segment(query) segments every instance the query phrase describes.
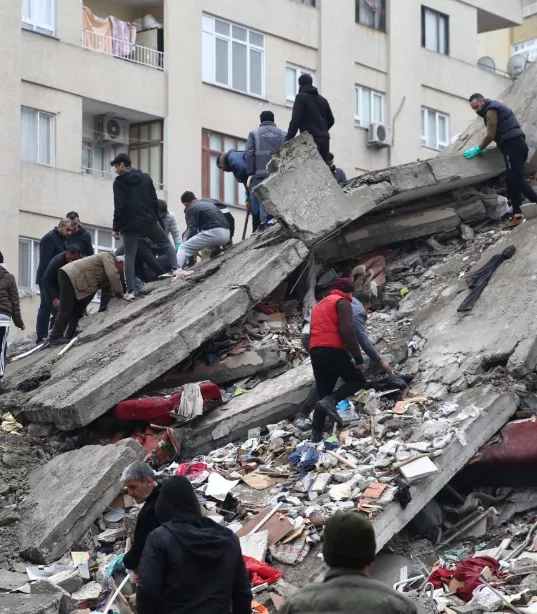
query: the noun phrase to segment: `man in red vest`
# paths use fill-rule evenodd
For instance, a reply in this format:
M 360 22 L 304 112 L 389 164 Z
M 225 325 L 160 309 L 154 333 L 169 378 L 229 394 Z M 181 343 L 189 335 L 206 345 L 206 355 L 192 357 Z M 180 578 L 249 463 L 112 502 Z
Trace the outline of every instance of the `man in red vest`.
M 337 403 L 352 395 L 365 386 L 366 381 L 362 372 L 363 360 L 353 324 L 353 316 L 351 304 L 355 288 L 351 278 L 340 278 L 332 284 L 332 291 L 313 308 L 311 315 L 310 354 L 318 395 L 321 400 L 315 405 L 312 429 L 312 442 L 321 442 L 326 415 L 338 424 L 343 425 L 336 408 Z M 340 376 L 345 383 L 334 392 L 334 388 Z

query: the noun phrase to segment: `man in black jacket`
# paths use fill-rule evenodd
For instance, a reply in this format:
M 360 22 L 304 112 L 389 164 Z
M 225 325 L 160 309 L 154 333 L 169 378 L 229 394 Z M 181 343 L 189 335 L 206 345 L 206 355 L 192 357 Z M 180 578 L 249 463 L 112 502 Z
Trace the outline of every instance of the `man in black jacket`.
M 340 186 L 347 181 L 346 175 L 343 169 L 336 167 L 334 160 L 334 154 L 329 152 L 328 161 L 328 165 L 334 177 Z
M 131 167 L 131 159 L 127 154 L 121 153 L 111 163 L 115 168 L 118 176 L 113 183 L 114 199 L 114 218 L 113 222 L 114 238 L 119 239 L 121 232 L 125 249 L 125 274 L 127 290 L 126 299 L 134 299 L 135 261 L 139 238 L 147 237 L 166 255 L 173 269 L 177 269 L 177 259 L 175 250 L 158 221 L 158 201 L 156 191 L 152 180 L 149 175 Z
M 69 263 L 81 258 L 81 252 L 79 246 L 70 244 L 64 252 L 57 255 L 52 259 L 43 276 L 42 283 L 49 306 L 54 319 L 60 304 L 60 291 L 59 272 L 62 267 Z
M 197 497 L 188 479 L 183 476 L 174 476 L 164 483 L 156 505 L 156 514 L 161 526 L 153 531 L 148 537 L 138 570 L 140 578 L 137 585 L 136 601 L 138 614 L 175 614 L 179 612 L 195 612 L 199 614 L 251 614 L 252 594 L 239 540 L 233 532 L 210 519 L 203 517 Z
M 299 129 L 301 133 L 308 131 L 313 138 L 323 159 L 327 162 L 330 150 L 330 137 L 329 132 L 335 121 L 328 101 L 318 93 L 317 88 L 313 86 L 313 80 L 311 75 L 306 73 L 301 75 L 298 81 L 300 87 L 294 103 L 292 117 L 289 126 L 286 140 L 294 139 Z
M 48 337 L 51 312 L 45 289 L 42 283 L 42 280 L 46 270 L 52 259 L 59 254 L 65 252 L 67 238 L 71 236 L 72 230 L 71 220 L 64 219 L 59 222 L 57 227 L 52 230 L 42 237 L 39 248 L 40 255 L 36 278 L 36 282 L 39 286 L 40 290 L 40 306 L 37 314 L 36 327 L 37 343 L 40 343 Z
M 220 209 L 209 199 L 197 199 L 192 191 L 185 191 L 180 199 L 185 207 L 185 214 L 187 226 L 187 237 L 177 251 L 177 263 L 180 270 L 184 267 L 187 260 L 201 250 L 222 247 L 228 244 L 230 237 L 230 231 L 228 221 Z
M 69 241 L 70 245 L 78 245 L 82 257 L 94 255 L 94 250 L 90 233 L 81 225 L 78 213 L 74 211 L 69 212 L 65 217 L 71 221 L 72 229 L 72 233 Z
M 126 491 L 138 504 L 145 503 L 139 513 L 134 534 L 134 539 L 131 547 L 122 560 L 125 568 L 137 571 L 148 535 L 160 525 L 155 512 L 155 506 L 160 495 L 161 487 L 155 480 L 155 473 L 148 464 L 137 461 L 130 464 L 123 472 L 122 479 Z

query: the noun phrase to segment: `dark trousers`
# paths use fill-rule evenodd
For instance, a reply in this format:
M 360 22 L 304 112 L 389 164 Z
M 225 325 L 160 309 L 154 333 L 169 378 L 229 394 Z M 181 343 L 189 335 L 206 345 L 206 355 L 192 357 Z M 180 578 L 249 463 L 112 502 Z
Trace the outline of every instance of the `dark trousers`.
M 155 280 L 169 269 L 164 269 L 150 247 L 142 240 L 138 244 L 137 252 L 135 260 L 135 276 L 145 283 L 148 283 Z
M 51 313 L 51 309 L 43 284 L 39 284 L 40 294 L 40 303 L 37 315 L 36 324 L 36 333 L 38 341 L 48 338 Z
M 311 361 L 319 400 L 331 395 L 339 402 L 347 398 L 366 386 L 366 380 L 361 370 L 355 368 L 348 353 L 343 349 L 324 347 L 315 347 L 310 350 Z M 325 422 L 325 414 L 315 408 L 312 426 L 314 430 L 322 430 Z M 345 383 L 334 391 L 335 386 L 339 377 L 343 379 Z
M 95 295 L 95 293 L 82 299 L 77 299 L 74 288 L 68 276 L 64 271 L 59 270 L 60 296 L 60 304 L 51 334 L 51 338 L 71 338 L 75 333 L 80 318 L 83 317 L 87 307 L 90 303 Z
M 5 372 L 6 362 L 7 344 L 7 340 L 10 326 L 0 325 L 0 379 L 2 378 Z
M 159 223 L 155 220 L 154 222 L 144 224 L 134 229 L 122 232 L 123 241 L 125 249 L 125 273 L 127 292 L 134 292 L 135 266 L 135 261 L 138 248 L 138 240 L 142 237 L 147 237 L 155 244 L 158 249 L 162 250 L 167 257 L 173 268 L 177 267 L 177 260 L 175 248 L 171 243 Z
M 537 203 L 537 194 L 526 181 L 524 175 L 524 169 L 528 156 L 529 151 L 525 139 L 521 137 L 518 137 L 504 142 L 500 148 L 504 157 L 507 171 L 506 180 L 507 190 L 508 194 L 514 214 L 521 214 L 522 195 L 526 196 L 530 202 Z
M 328 158 L 330 151 L 330 137 L 318 136 L 317 137 L 313 137 L 316 144 L 319 152 L 324 161 L 328 163 Z

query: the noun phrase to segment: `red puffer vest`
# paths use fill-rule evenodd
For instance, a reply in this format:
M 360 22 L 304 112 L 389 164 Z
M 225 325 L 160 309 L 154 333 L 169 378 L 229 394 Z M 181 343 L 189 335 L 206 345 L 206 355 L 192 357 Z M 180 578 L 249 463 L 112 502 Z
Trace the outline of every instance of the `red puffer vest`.
M 310 349 L 316 347 L 328 347 L 341 349 L 345 349 L 345 343 L 340 334 L 339 321 L 336 306 L 337 302 L 343 299 L 351 303 L 351 298 L 346 294 L 338 290 L 333 290 L 330 294 L 319 302 L 313 309 L 311 315 Z

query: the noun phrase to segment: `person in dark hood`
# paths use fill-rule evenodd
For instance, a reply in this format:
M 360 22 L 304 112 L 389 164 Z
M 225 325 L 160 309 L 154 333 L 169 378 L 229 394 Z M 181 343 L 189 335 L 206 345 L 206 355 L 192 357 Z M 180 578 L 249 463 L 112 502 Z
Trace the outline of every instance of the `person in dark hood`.
M 189 481 L 183 476 L 176 476 L 167 480 L 162 487 L 156 506 L 156 515 L 161 526 L 150 533 L 147 539 L 138 570 L 140 578 L 137 585 L 137 614 L 251 614 L 252 593 L 238 538 L 232 531 L 203 516 L 195 493 Z
M 313 80 L 311 75 L 306 73 L 301 75 L 298 81 L 300 87 L 294 103 L 292 117 L 289 126 L 286 140 L 294 139 L 299 129 L 301 133 L 306 131 L 310 133 L 314 140 L 323 159 L 327 162 L 330 151 L 330 138 L 329 131 L 335 122 L 330 106 L 327 100 L 319 94 L 317 88 L 313 86 Z
M 172 267 L 172 272 L 165 275 L 171 277 L 174 269 L 178 268 L 175 250 L 158 221 L 158 201 L 156 192 L 152 179 L 148 174 L 136 169 L 131 168 L 131 158 L 126 154 L 122 153 L 115 157 L 111 163 L 115 168 L 118 175 L 113 184 L 114 200 L 114 210 L 113 229 L 115 238 L 119 240 L 121 232 L 125 249 L 125 274 L 127 290 L 125 297 L 129 300 L 134 299 L 135 261 L 138 245 L 138 240 L 142 237 L 147 237 L 165 254 Z
M 328 165 L 334 177 L 340 186 L 347 181 L 346 175 L 343 169 L 336 167 L 334 160 L 334 154 L 329 152 L 328 161 Z

